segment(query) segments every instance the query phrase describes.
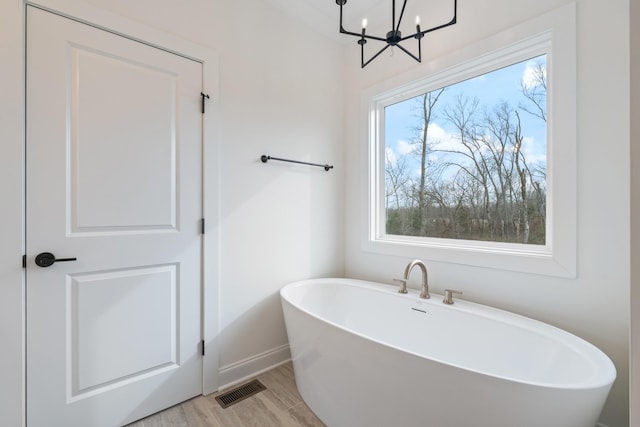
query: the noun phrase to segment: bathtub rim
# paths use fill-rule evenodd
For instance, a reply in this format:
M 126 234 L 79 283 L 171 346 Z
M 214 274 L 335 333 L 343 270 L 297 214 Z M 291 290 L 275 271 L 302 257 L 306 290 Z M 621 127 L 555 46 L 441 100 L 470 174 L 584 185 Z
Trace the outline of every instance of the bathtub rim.
M 438 304 L 444 296 L 431 292 L 431 299 L 425 300 L 419 298 L 419 291 L 408 288 L 409 294 L 399 294 L 396 286 L 378 282 L 358 279 L 329 277 L 302 280 L 289 283 L 283 286 L 280 290 L 281 301 L 285 301 L 293 307 L 314 318 L 348 333 L 352 334 L 380 345 L 437 363 L 476 374 L 483 375 L 514 383 L 523 384 L 544 388 L 574 390 L 589 390 L 606 387 L 610 388 L 617 378 L 617 370 L 608 355 L 588 341 L 572 333 L 548 323 L 506 310 L 457 298 L 456 304 L 446 307 L 450 309 L 475 314 L 496 321 L 507 323 L 506 319 L 514 320 L 517 327 L 522 327 L 530 332 L 542 335 L 578 353 L 583 357 L 587 357 L 589 365 L 594 367 L 594 375 L 583 381 L 571 383 L 554 383 L 526 380 L 479 370 L 431 357 L 405 349 L 353 330 L 322 317 L 295 303 L 288 297 L 289 290 L 300 287 L 315 285 L 340 285 L 366 289 L 370 291 L 383 293 L 395 298 L 408 298 L 428 304 Z M 561 338 L 568 339 L 569 343 L 565 342 Z

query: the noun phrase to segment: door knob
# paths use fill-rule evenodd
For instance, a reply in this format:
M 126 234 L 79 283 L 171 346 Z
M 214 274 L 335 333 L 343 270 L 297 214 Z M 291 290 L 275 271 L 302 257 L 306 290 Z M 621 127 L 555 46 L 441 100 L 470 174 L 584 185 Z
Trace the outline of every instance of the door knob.
M 52 265 L 56 262 L 61 262 L 76 261 L 78 258 L 64 258 L 56 259 L 54 254 L 47 252 L 42 252 L 36 256 L 35 261 L 36 265 L 40 267 L 48 267 Z

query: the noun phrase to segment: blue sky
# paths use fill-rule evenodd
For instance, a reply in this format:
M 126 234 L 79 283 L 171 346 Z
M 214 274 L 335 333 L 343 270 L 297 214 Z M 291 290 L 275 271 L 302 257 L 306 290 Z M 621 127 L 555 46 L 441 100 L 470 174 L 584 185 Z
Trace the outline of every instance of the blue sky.
M 514 107 L 526 102 L 522 94 L 522 87 L 523 83 L 531 85 L 531 72 L 533 64 L 541 64 L 546 70 L 546 56 L 539 56 L 448 87 L 438 101 L 436 114 L 441 117 L 435 119 L 434 126 L 429 129 L 430 135 L 441 141 L 440 146 L 450 146 L 455 143 L 455 130 L 443 117 L 442 108 L 453 103 L 460 94 L 467 97 L 479 99 L 481 112 L 484 108 L 491 111 L 494 106 L 506 101 Z M 385 112 L 385 139 L 387 154 L 391 161 L 400 156 L 407 153 L 411 148 L 409 141 L 415 136 L 415 129 L 419 121 L 414 110 L 415 101 L 411 99 L 386 107 Z M 530 166 L 534 164 L 541 165 L 546 165 L 546 124 L 541 120 L 525 112 L 520 112 L 524 137 L 523 151 Z M 410 168 L 418 168 L 416 158 L 415 163 L 410 163 Z M 437 153 L 432 160 L 437 160 Z

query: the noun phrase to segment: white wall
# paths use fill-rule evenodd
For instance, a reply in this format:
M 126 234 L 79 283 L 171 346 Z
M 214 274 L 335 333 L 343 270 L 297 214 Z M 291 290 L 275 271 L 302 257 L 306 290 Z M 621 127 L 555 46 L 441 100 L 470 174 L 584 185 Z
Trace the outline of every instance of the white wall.
M 343 91 L 341 50 L 326 38 L 311 35 L 307 27 L 283 19 L 282 12 L 271 10 L 264 1 L 254 1 L 252 8 L 223 0 L 219 13 L 226 18 L 220 32 L 223 132 L 221 156 L 224 160 L 221 170 L 221 350 L 222 384 L 235 378 L 233 364 L 287 342 L 277 290 L 285 283 L 307 277 L 342 275 L 344 256 L 342 235 L 343 219 L 344 178 L 342 129 Z M 335 165 L 332 171 L 277 162 L 262 163 L 258 160 L 261 154 Z
M 640 120 L 631 120 L 631 154 L 630 158 L 631 168 L 631 297 L 631 359 L 630 392 L 630 425 L 635 426 L 640 425 L 640 225 L 638 221 L 640 214 Z M 637 77 L 640 72 L 640 26 L 640 0 L 630 0 L 630 24 L 631 80 L 631 117 L 636 118 L 640 116 L 640 82 Z
M 221 363 L 224 379 L 233 381 L 243 374 L 243 365 L 252 368 L 273 359 L 257 357 L 265 353 L 279 357 L 286 340 L 276 292 L 283 283 L 305 277 L 342 275 L 345 259 L 347 276 L 386 281 L 401 273 L 407 259 L 363 253 L 360 248 L 359 223 L 363 220 L 358 203 L 364 169 L 360 146 L 358 102 L 362 90 L 397 73 L 417 68 L 399 54 L 392 58 L 380 58 L 364 70 L 359 69 L 357 46 L 347 48 L 347 75 L 342 75 L 344 57 L 334 43 L 297 24 L 262 1 L 187 0 L 180 2 L 144 0 L 85 0 L 96 5 L 210 47 L 220 52 L 221 154 L 221 256 L 220 283 Z M 437 293 L 449 286 L 465 290 L 465 298 L 514 311 L 560 326 L 600 346 L 615 362 L 619 376 L 601 420 L 611 427 L 628 426 L 629 227 L 629 127 L 628 0 L 579 0 L 578 5 L 578 279 L 567 280 L 429 262 L 432 286 Z M 0 1 L 0 166 L 1 174 L 0 254 L 0 418 L 7 427 L 20 425 L 22 417 L 22 271 L 19 264 L 23 251 L 21 229 L 22 168 L 21 164 L 22 0 Z M 444 33 L 434 33 L 423 41 L 427 61 L 562 5 L 569 0 L 460 0 L 459 24 Z M 257 161 L 261 153 L 335 164 L 337 169 L 327 172 L 272 163 L 264 165 Z M 343 198 L 346 202 L 346 227 L 342 226 Z M 342 107 L 346 89 L 346 110 Z
M 578 170 L 578 219 L 577 279 L 573 280 L 427 261 L 431 286 L 436 293 L 441 293 L 445 287 L 464 290 L 463 298 L 510 310 L 556 325 L 590 341 L 607 353 L 616 365 L 618 376 L 602 415 L 602 422 L 611 427 L 628 427 L 629 272 L 630 267 L 629 244 L 630 221 L 629 212 L 629 60 L 628 53 L 629 37 L 628 0 L 578 0 L 577 4 L 578 110 L 577 166 Z M 347 124 L 347 158 L 354 159 L 347 174 L 346 261 L 346 276 L 387 282 L 401 274 L 408 259 L 367 253 L 361 247 L 360 224 L 367 219 L 361 207 L 362 180 L 367 178 L 362 148 L 367 138 L 357 126 L 361 121 L 360 101 L 363 90 L 405 70 L 413 75 L 421 68 L 426 75 L 430 69 L 429 61 L 554 9 L 570 2 L 566 0 L 515 1 L 509 0 L 459 1 L 459 18 L 456 26 L 426 36 L 423 40 L 423 66 L 398 53 L 392 57 L 384 55 L 363 70 L 359 70 L 359 51 L 353 47 L 348 65 Z
M 22 0 L 7 0 L 0 3 L 0 85 L 0 172 L 0 199 L 2 203 L 0 210 L 0 419 L 8 426 L 19 426 L 24 412 L 22 397 L 24 393 L 23 374 L 23 287 L 21 261 L 22 253 L 22 136 L 23 132 L 22 111 L 23 107 L 22 94 L 23 69 L 22 64 Z
M 211 48 L 219 54 L 220 65 L 219 126 L 217 139 L 220 143 L 220 272 L 220 384 L 228 383 L 288 358 L 287 342 L 278 293 L 280 287 L 290 281 L 311 277 L 343 275 L 343 185 L 344 179 L 342 50 L 336 43 L 304 26 L 265 1 L 186 0 L 179 2 L 148 0 L 83 0 L 89 4 Z M 0 194 L 3 205 L 0 215 L 0 393 L 0 419 L 5 426 L 19 426 L 22 419 L 22 315 L 22 209 L 21 103 L 22 87 L 22 0 L 0 1 L 0 123 L 1 169 Z M 262 164 L 259 160 L 261 154 L 332 164 L 336 167 L 328 173 L 321 169 L 274 162 Z
M 85 0 L 92 4 L 215 49 L 220 59 L 219 130 L 220 152 L 220 330 L 220 382 L 223 386 L 287 357 L 287 340 L 277 291 L 287 282 L 303 278 L 343 274 L 342 223 L 342 104 L 341 57 L 335 43 L 294 22 L 283 12 L 262 1 L 256 0 L 241 2 L 191 0 L 187 2 L 164 2 L 160 8 L 155 0 L 131 2 L 127 0 Z M 319 169 L 274 162 L 262 164 L 259 159 L 262 154 L 321 163 L 334 163 L 336 168 L 329 172 Z

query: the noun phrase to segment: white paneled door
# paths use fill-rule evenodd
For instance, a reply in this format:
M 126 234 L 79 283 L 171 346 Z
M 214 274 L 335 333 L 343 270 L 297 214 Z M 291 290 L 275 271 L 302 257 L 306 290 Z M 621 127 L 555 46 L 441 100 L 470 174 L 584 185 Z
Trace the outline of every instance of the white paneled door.
M 122 425 L 202 393 L 201 316 L 202 118 L 200 110 L 202 64 L 183 57 L 79 22 L 28 6 L 27 21 L 27 83 L 26 166 L 27 422 L 29 427 L 51 426 L 80 427 Z

